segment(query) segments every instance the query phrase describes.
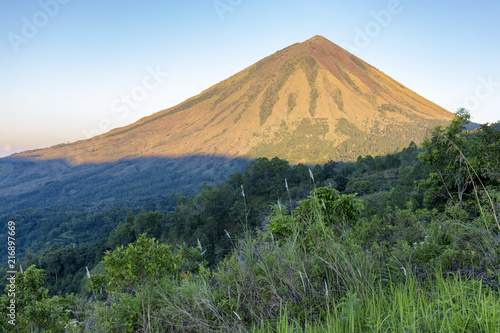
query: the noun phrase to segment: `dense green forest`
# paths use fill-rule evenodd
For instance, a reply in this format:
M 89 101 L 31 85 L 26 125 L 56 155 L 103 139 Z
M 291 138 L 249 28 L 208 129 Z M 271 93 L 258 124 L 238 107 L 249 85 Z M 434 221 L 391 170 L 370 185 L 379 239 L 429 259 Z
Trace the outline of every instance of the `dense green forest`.
M 420 147 L 413 143 L 401 151 L 385 156 L 360 156 L 355 163 L 329 162 L 321 166 L 290 165 L 286 160 L 261 158 L 252 161 L 244 171 L 235 173 L 215 187 L 205 183 L 196 196 L 178 198 L 175 208 L 168 211 L 157 205 L 126 211 L 116 208 L 88 215 L 82 223 L 62 224 L 65 236 L 103 234 L 98 241 L 54 245 L 37 252 L 28 252 L 20 263 L 24 270 L 15 277 L 16 318 L 14 328 L 4 320 L 1 324 L 5 332 L 239 332 L 343 332 L 434 331 L 500 332 L 500 222 L 500 123 L 465 131 L 470 115 L 462 108 L 448 127 L 436 127 Z M 8 283 L 0 300 L 4 318 L 8 316 L 12 290 Z M 73 217 L 69 211 L 65 217 L 69 222 Z

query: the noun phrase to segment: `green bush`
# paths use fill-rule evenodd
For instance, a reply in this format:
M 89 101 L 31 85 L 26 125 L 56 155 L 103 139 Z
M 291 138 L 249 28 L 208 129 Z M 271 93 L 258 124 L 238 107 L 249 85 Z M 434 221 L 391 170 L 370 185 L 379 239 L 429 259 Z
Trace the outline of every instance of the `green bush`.
M 120 333 L 123 332 L 135 332 L 141 329 L 142 325 L 142 311 L 141 300 L 138 296 L 126 293 L 114 293 L 111 297 L 108 305 L 104 303 L 98 302 L 95 303 L 94 315 L 98 318 L 98 328 L 104 332 Z
M 287 215 L 286 208 L 280 204 L 271 206 L 272 213 L 269 217 L 269 223 L 266 227 L 277 240 L 287 239 L 293 237 L 298 237 L 304 240 L 304 243 L 308 249 L 314 249 L 319 239 L 325 239 L 333 232 L 340 234 L 343 229 L 353 227 L 356 223 L 361 211 L 364 207 L 360 200 L 355 198 L 355 195 L 349 194 L 341 194 L 330 185 L 326 187 L 321 187 L 311 191 L 311 195 L 299 202 L 291 215 Z
M 65 327 L 69 322 L 69 316 L 64 307 L 64 299 L 58 296 L 48 297 L 48 290 L 44 287 L 46 276 L 44 270 L 38 269 L 33 265 L 23 272 L 19 272 L 15 274 L 15 290 L 10 290 L 8 284 L 5 288 L 5 295 L 1 296 L 0 301 L 2 308 L 1 312 L 4 318 L 1 323 L 4 330 L 12 332 L 42 331 L 55 332 L 65 332 Z M 15 326 L 8 323 L 6 318 L 13 319 L 6 316 L 10 313 L 6 306 L 11 306 L 11 299 L 15 299 Z M 12 298 L 7 295 L 14 295 Z

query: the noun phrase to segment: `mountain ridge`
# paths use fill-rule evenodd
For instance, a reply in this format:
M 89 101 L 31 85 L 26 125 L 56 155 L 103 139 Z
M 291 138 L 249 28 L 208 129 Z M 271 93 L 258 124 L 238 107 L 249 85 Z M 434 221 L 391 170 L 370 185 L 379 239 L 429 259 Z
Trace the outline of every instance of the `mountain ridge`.
M 359 58 L 321 36 L 315 36 L 303 42 L 291 45 L 265 58 L 211 87 L 175 106 L 143 118 L 130 125 L 115 129 L 90 139 L 44 149 L 20 153 L 15 155 L 35 159 L 48 159 L 67 158 L 74 164 L 116 161 L 128 158 L 161 156 L 170 158 L 188 155 L 200 155 L 253 158 L 277 156 L 288 160 L 292 163 L 323 163 L 331 159 L 350 161 L 366 153 L 381 155 L 407 146 L 412 141 L 421 142 L 427 129 L 446 124 L 454 115 L 420 96 Z

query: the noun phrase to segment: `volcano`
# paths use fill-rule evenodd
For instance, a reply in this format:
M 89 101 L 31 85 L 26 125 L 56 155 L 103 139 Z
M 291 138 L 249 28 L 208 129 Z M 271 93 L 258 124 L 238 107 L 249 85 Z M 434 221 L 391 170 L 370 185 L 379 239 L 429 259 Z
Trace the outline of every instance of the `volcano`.
M 73 164 L 109 162 L 144 157 L 218 156 L 228 158 L 280 157 L 292 163 L 318 164 L 329 160 L 353 161 L 360 155 L 383 155 L 407 146 L 413 141 L 417 143 L 422 141 L 427 131 L 438 125 L 446 124 L 453 118 L 453 114 L 417 94 L 362 60 L 321 36 L 316 36 L 304 42 L 295 44 L 277 52 L 176 106 L 156 113 L 132 124 L 89 139 L 21 153 L 15 156 L 38 160 L 55 159 L 67 159 Z

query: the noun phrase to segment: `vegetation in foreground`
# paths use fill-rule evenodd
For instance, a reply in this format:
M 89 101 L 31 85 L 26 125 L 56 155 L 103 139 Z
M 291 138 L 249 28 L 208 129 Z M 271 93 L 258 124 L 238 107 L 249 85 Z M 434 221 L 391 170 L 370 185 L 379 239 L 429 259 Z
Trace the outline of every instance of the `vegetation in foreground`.
M 83 277 L 85 291 L 77 295 L 52 296 L 44 286 L 47 272 L 32 265 L 16 277 L 16 330 L 20 332 L 368 332 L 406 331 L 419 332 L 498 332 L 500 328 L 500 275 L 499 173 L 500 137 L 497 128 L 486 126 L 474 133 L 463 133 L 463 125 L 468 119 L 468 114 L 460 110 L 455 121 L 445 129 L 437 128 L 423 145 L 418 164 L 407 170 L 400 164 L 399 171 L 407 174 L 406 178 L 396 178 L 390 191 L 372 191 L 380 175 L 361 172 L 376 167 L 377 159 L 361 157 L 355 167 L 358 177 L 347 177 L 342 191 L 336 190 L 344 180 L 339 172 L 334 173 L 339 181 L 329 185 L 317 177 L 319 170 L 307 171 L 312 190 L 308 196 L 299 200 L 287 180 L 282 194 L 274 183 L 239 184 L 230 210 L 244 232 L 242 236 L 223 224 L 226 217 L 215 218 L 224 205 L 215 194 L 225 189 L 206 189 L 194 200 L 183 200 L 167 220 L 171 223 L 167 231 L 158 224 L 158 213 L 145 213 L 140 217 L 132 215 L 116 229 L 109 240 L 114 245 L 99 264 Z M 263 225 L 254 210 L 268 202 L 252 194 L 265 189 L 270 193 L 278 193 L 278 198 L 268 211 Z M 232 248 L 228 255 L 223 255 L 224 249 L 210 244 L 217 243 L 216 234 L 203 240 L 198 231 L 220 232 Z M 182 239 L 184 231 L 197 239 L 192 245 L 170 246 L 153 238 L 165 240 Z M 206 260 L 213 249 L 218 249 L 221 259 L 208 267 Z M 379 199 L 388 202 L 406 201 L 406 206 L 379 207 Z M 0 298 L 5 317 L 9 300 L 7 294 Z M 349 188 L 364 189 L 365 195 L 360 200 Z M 191 229 L 180 229 L 174 222 L 181 220 Z M 415 187 L 407 180 L 420 173 Z M 6 331 L 14 331 L 4 321 L 1 327 Z

